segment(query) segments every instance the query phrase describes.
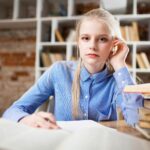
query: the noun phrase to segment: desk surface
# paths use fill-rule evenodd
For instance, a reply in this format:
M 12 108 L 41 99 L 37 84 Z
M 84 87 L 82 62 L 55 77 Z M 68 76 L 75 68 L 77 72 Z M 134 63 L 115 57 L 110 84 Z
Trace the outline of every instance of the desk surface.
M 99 123 L 108 127 L 114 128 L 121 132 L 129 134 L 140 138 L 148 140 L 141 134 L 141 133 L 134 128 L 131 127 L 126 124 L 124 120 L 121 120 L 117 121 L 104 121 Z

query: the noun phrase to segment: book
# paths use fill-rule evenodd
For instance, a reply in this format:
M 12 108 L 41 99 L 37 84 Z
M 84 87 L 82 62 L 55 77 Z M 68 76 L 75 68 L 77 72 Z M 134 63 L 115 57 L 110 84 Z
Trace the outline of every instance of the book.
M 150 100 L 150 94 L 145 94 L 143 95 L 144 99 L 149 100 Z
M 67 42 L 76 42 L 76 31 L 73 29 L 71 29 L 66 39 Z
M 149 122 L 150 122 L 150 114 L 148 115 L 146 115 L 140 116 L 140 121 Z
M 57 123 L 63 128 L 61 129 L 54 129 L 52 130 L 48 129 L 34 128 L 24 125 L 20 123 L 16 123 L 8 120 L 0 119 L 0 134 L 1 132 L 0 141 L 0 149 L 15 150 L 42 150 L 40 149 L 47 150 L 95 150 L 99 149 L 106 150 L 112 150 L 112 148 L 116 150 L 127 150 L 125 149 L 132 150 L 134 149 L 139 150 L 149 150 L 150 145 L 149 141 L 132 136 L 104 126 L 100 124 L 90 120 L 74 121 L 63 121 Z
M 140 54 L 142 59 L 145 66 L 145 68 L 150 69 L 150 63 L 147 56 L 145 52 L 141 52 Z
M 144 99 L 144 107 L 148 109 L 150 109 L 150 100 Z
M 144 108 L 140 108 L 139 111 L 139 118 L 140 116 L 138 124 L 136 125 L 136 129 L 144 135 L 144 137 L 145 137 L 150 140 L 150 111 Z
M 134 41 L 139 41 L 140 40 L 138 27 L 138 23 L 135 21 L 133 21 L 132 24 L 133 31 L 133 35 Z
M 149 95 L 150 93 L 150 83 L 144 83 L 146 84 L 142 84 L 130 85 L 125 86 L 124 90 L 122 91 L 129 93 L 140 93 L 144 95 Z
M 143 59 L 140 54 L 141 53 L 137 53 L 136 56 L 137 63 L 140 69 L 141 68 L 146 68 L 145 64 L 144 63 Z
M 41 54 L 42 62 L 44 67 L 49 67 L 51 64 L 52 63 L 49 57 L 49 53 L 47 52 L 42 52 Z
M 150 122 L 150 110 L 147 109 L 143 107 L 139 109 L 140 122 L 141 121 L 146 121 Z
M 129 28 L 128 24 L 127 26 L 126 24 L 124 28 L 125 28 L 125 37 L 126 41 L 130 41 Z
M 150 129 L 150 122 L 146 121 L 139 121 L 139 125 L 141 128 L 145 128 Z
M 135 40 L 133 34 L 134 36 L 133 32 L 133 28 L 130 24 L 130 26 L 128 26 L 129 38 L 130 41 L 134 41 Z
M 121 24 L 120 28 L 121 34 L 123 39 L 126 40 L 126 35 L 125 26 L 122 26 Z
M 125 26 L 121 26 L 120 28 L 123 39 L 127 41 L 135 41 L 136 40 L 135 37 L 134 32 L 133 34 L 134 30 L 132 25 L 123 25 Z
M 64 42 L 64 39 L 62 35 L 58 29 L 55 30 L 56 39 L 60 42 Z
M 135 124 L 135 129 L 138 131 L 145 137 L 149 140 L 150 140 L 150 129 L 141 128 L 138 124 L 136 126 Z

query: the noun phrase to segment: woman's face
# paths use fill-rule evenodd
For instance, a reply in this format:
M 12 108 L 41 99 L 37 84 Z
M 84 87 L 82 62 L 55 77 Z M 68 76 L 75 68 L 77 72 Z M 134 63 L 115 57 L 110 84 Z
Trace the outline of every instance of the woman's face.
M 79 48 L 80 56 L 82 59 L 84 65 L 87 66 L 92 66 L 100 69 L 99 71 L 102 69 L 108 58 L 112 48 L 112 36 L 110 31 L 108 27 L 104 21 L 96 19 L 85 19 L 81 24 L 79 32 L 78 44 Z

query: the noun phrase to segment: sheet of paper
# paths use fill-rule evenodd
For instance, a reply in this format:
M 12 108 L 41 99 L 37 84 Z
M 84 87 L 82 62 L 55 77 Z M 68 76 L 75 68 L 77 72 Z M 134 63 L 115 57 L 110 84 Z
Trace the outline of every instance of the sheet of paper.
M 109 130 L 109 128 L 97 127 L 92 127 L 88 128 L 83 128 L 74 133 L 63 141 L 58 147 L 57 150 L 114 150 L 150 150 L 150 142 L 130 135 L 115 131 Z
M 106 127 L 104 126 L 99 123 L 96 122 L 91 120 L 80 120 L 78 121 L 57 121 L 57 123 L 62 129 L 72 132 L 74 132 L 80 129 L 90 127 L 97 127 L 106 129 L 106 128 L 110 130 L 114 130 L 114 131 L 116 130 L 108 127 Z

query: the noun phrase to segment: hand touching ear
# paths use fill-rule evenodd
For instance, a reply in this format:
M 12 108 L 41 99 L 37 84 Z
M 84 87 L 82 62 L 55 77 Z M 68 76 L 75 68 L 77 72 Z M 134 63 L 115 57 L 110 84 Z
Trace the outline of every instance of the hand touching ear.
M 125 43 L 121 40 L 117 38 L 115 40 L 114 38 L 112 51 L 109 57 L 109 60 L 112 66 L 114 67 L 115 71 L 121 68 L 126 66 L 125 60 L 126 60 L 127 55 L 129 51 L 129 49 L 126 43 Z

